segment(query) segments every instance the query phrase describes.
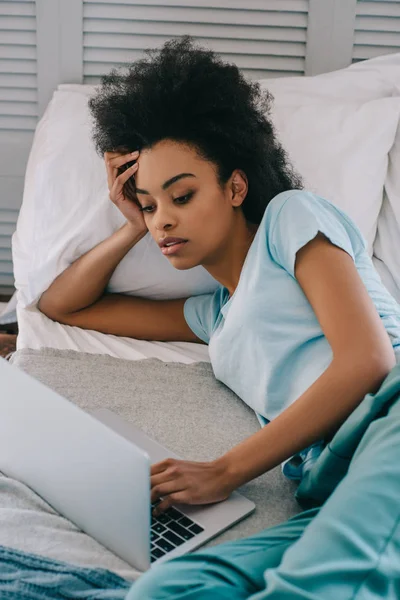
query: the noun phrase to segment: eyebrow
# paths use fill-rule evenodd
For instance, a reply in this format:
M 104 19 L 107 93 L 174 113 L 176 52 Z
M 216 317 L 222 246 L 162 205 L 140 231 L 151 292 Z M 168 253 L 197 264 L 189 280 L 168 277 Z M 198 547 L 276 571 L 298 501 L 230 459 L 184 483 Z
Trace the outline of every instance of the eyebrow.
M 168 189 L 167 188 L 177 181 L 185 177 L 196 177 L 194 174 L 190 173 L 181 173 L 166 181 L 162 186 L 162 190 Z M 150 195 L 148 191 L 142 189 L 136 188 L 136 193 Z

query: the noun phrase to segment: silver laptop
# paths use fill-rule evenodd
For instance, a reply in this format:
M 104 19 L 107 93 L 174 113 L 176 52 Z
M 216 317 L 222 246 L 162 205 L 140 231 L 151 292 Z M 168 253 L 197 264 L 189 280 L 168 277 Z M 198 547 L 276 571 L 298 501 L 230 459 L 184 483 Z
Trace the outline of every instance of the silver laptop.
M 151 516 L 150 489 L 150 465 L 167 457 L 180 458 L 152 439 L 133 425 L 107 409 L 99 409 L 90 414 L 0 357 L 0 471 L 26 484 L 51 505 L 54 509 L 138 570 L 144 571 L 153 564 L 193 550 L 254 511 L 256 505 L 235 491 L 226 501 L 202 506 L 176 505 L 155 519 Z

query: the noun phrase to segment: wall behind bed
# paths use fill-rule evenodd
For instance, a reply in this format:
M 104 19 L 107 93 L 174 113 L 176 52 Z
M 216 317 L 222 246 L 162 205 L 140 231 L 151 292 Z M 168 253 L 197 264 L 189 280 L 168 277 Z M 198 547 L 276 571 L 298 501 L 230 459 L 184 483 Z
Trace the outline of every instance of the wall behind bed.
M 0 1 L 0 293 L 12 293 L 14 282 L 11 257 L 11 241 L 23 196 L 24 174 L 36 124 L 59 83 L 99 83 L 101 75 L 116 65 L 122 65 L 141 57 L 145 48 L 161 46 L 167 39 L 188 33 L 215 50 L 226 60 L 237 64 L 247 76 L 253 79 L 282 76 L 313 75 L 346 67 L 353 62 L 400 50 L 400 1 L 394 0 L 40 0 Z

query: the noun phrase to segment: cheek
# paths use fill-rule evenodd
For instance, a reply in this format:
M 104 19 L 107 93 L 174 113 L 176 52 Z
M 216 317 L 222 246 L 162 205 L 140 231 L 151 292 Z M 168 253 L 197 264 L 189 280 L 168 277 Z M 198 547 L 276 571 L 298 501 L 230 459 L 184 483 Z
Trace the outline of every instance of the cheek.
M 206 245 L 215 249 L 229 237 L 231 228 L 231 212 L 227 208 L 220 199 L 219 203 L 215 203 L 212 208 L 202 214 L 202 216 L 197 219 L 194 225 L 201 234 Z
M 200 218 L 200 213 L 203 221 L 210 221 L 210 224 L 215 223 L 221 223 L 226 221 L 227 215 L 229 208 L 223 194 L 219 191 L 212 190 L 209 194 L 202 195 L 201 201 L 197 204 L 198 209 L 197 211 Z
M 160 231 L 157 231 L 155 227 L 154 219 L 153 219 L 148 216 L 144 216 L 144 220 L 145 224 L 147 227 L 150 234 L 154 240 L 158 242 L 158 238 L 160 237 Z

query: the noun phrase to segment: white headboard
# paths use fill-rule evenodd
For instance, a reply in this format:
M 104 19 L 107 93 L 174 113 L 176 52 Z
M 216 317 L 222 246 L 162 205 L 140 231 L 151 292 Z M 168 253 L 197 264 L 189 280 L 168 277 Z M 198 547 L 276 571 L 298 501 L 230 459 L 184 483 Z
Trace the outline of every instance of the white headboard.
M 10 243 L 22 199 L 24 174 L 35 127 L 58 83 L 97 83 L 101 75 L 116 65 L 122 65 L 141 57 L 145 48 L 161 46 L 167 39 L 189 33 L 229 61 L 234 62 L 251 78 L 317 74 L 343 68 L 354 62 L 400 50 L 400 1 L 344 0 L 35 0 L 1 0 L 0 5 L 0 293 L 12 291 L 13 281 Z

